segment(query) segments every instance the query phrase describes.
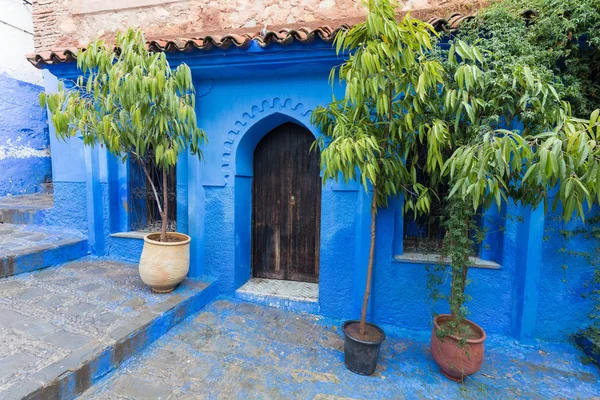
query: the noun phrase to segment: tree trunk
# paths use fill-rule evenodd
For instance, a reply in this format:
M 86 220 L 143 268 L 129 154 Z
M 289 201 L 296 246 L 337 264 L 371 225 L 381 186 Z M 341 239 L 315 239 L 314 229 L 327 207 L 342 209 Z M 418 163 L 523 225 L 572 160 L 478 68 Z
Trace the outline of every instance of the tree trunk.
M 460 308 L 457 298 L 457 290 L 460 290 L 459 286 L 460 284 L 459 279 L 459 275 L 454 267 L 453 266 L 452 270 L 451 295 L 450 302 L 451 315 L 453 320 L 457 320 Z
M 466 258 L 459 260 L 451 260 L 454 265 L 458 264 L 461 265 L 460 270 L 454 267 L 452 269 L 451 298 L 450 302 L 452 319 L 457 320 L 459 313 L 464 301 L 464 295 L 466 287 L 466 282 L 469 265 L 469 259 L 467 254 Z M 464 229 L 466 230 L 466 235 L 469 235 L 470 224 L 470 220 L 467 218 L 464 225 Z M 456 298 L 458 294 L 460 301 Z M 451 245 L 454 245 L 453 240 Z
M 160 199 L 158 195 L 158 193 L 151 177 L 150 176 L 145 164 L 144 163 L 140 158 L 137 158 L 137 160 L 141 166 L 149 183 L 151 186 L 159 210 L 159 214 L 162 216 L 163 211 L 160 203 Z
M 373 186 L 373 196 L 371 204 L 371 239 L 367 275 L 366 285 L 361 314 L 359 330 L 360 334 L 364 335 L 366 331 L 366 317 L 368 304 L 371 291 L 371 283 L 375 249 L 376 235 L 376 224 L 377 202 L 377 187 Z
M 161 227 L 160 242 L 167 242 L 167 236 L 168 212 L 168 196 L 167 191 L 168 193 L 167 182 L 167 169 L 162 167 L 162 173 L 163 195 L 163 205 L 161 215 Z

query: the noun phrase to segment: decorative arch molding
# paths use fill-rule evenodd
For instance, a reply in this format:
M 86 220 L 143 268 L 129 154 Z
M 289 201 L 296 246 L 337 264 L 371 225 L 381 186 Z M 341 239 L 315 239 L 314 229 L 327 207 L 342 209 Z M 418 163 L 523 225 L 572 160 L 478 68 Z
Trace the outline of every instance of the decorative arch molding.
M 287 122 L 293 122 L 307 128 L 317 138 L 322 134 L 310 124 L 311 109 L 306 109 L 303 103 L 293 101 L 290 97 L 283 100 L 278 96 L 270 100 L 264 100 L 258 105 L 254 105 L 249 112 L 243 113 L 242 117 L 234 123 L 234 128 L 228 132 L 226 139 L 223 144 L 222 162 L 221 169 L 224 175 L 224 185 L 228 186 L 232 175 L 252 176 L 251 163 L 248 157 L 260 139 L 267 133 L 277 126 Z M 238 154 L 238 149 L 244 148 L 246 154 Z

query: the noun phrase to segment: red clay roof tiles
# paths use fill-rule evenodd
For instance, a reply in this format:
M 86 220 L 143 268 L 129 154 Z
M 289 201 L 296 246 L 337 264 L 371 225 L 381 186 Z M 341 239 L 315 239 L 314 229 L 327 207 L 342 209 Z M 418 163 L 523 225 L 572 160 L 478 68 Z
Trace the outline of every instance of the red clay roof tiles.
M 352 24 L 341 23 L 334 27 L 324 25 L 313 28 L 308 27 L 290 28 L 283 28 L 264 32 L 246 33 L 234 33 L 223 35 L 212 35 L 154 39 L 148 40 L 147 44 L 149 51 L 180 52 L 187 52 L 197 50 L 209 50 L 215 48 L 226 49 L 232 46 L 239 48 L 248 48 L 253 40 L 263 48 L 275 43 L 282 45 L 287 45 L 294 42 L 309 43 L 317 38 L 330 43 L 340 30 L 349 29 Z M 41 68 L 47 65 L 52 65 L 76 61 L 78 48 L 70 47 L 68 48 L 54 49 L 33 54 L 27 55 L 27 59 L 36 67 Z M 456 30 L 463 21 L 474 17 L 470 15 L 464 15 L 460 13 L 455 13 L 446 18 L 432 17 L 427 20 L 438 32 Z

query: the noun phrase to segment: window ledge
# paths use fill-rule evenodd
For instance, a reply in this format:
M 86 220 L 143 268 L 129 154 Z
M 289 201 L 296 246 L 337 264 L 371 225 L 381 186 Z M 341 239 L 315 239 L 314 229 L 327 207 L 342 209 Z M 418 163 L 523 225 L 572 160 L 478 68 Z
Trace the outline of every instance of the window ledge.
M 406 262 L 422 264 L 449 264 L 449 259 L 438 254 L 426 253 L 406 253 L 394 256 L 394 261 L 399 262 Z M 471 267 L 487 269 L 500 269 L 501 265 L 493 261 L 483 260 L 476 257 L 469 257 L 472 263 Z
M 151 232 L 141 231 L 131 231 L 127 232 L 119 232 L 110 234 L 111 237 L 118 238 L 138 239 L 143 240 L 146 235 Z

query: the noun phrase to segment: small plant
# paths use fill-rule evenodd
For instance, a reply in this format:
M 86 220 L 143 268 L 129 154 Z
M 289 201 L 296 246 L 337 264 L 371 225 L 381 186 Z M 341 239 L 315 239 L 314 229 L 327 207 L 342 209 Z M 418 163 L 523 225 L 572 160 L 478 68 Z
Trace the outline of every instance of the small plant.
M 168 63 L 165 53 L 150 53 L 146 47 L 146 42 L 141 31 L 130 29 L 125 33 L 119 33 L 116 38 L 116 44 L 114 48 L 99 40 L 90 43 L 86 49 L 78 53 L 77 66 L 81 73 L 72 87 L 65 89 L 61 81 L 58 93 L 47 94 L 42 92 L 39 99 L 43 107 L 47 106 L 52 115 L 52 121 L 58 138 L 65 139 L 79 135 L 83 137 L 84 144 L 92 147 L 96 145 L 105 146 L 111 153 L 125 161 L 130 157 L 134 157 L 143 169 L 154 194 L 161 218 L 160 242 L 167 242 L 167 171 L 176 165 L 178 155 L 188 149 L 202 159 L 201 145 L 206 139 L 205 133 L 197 127 L 194 87 L 189 67 L 183 63 L 173 70 Z M 163 200 L 162 205 L 156 188 L 142 159 L 149 154 L 153 156 L 157 165 L 162 169 Z
M 482 232 L 476 222 L 475 213 L 470 205 L 459 199 L 453 199 L 447 203 L 444 212 L 443 225 L 446 231 L 443 241 L 442 256 L 452 261 L 450 267 L 451 286 L 448 295 L 438 289 L 442 282 L 440 276 L 447 270 L 446 266 L 440 265 L 434 267 L 429 279 L 429 286 L 433 301 L 444 300 L 448 302 L 452 318 L 435 332 L 440 339 L 450 335 L 460 338 L 459 344 L 465 347 L 467 338 L 471 337 L 472 333 L 469 325 L 464 323 L 468 315 L 468 310 L 465 304 L 472 299 L 466 292 L 466 288 L 469 283 L 468 276 L 468 269 L 472 264 L 471 258 L 474 245 L 480 243 L 482 239 Z

